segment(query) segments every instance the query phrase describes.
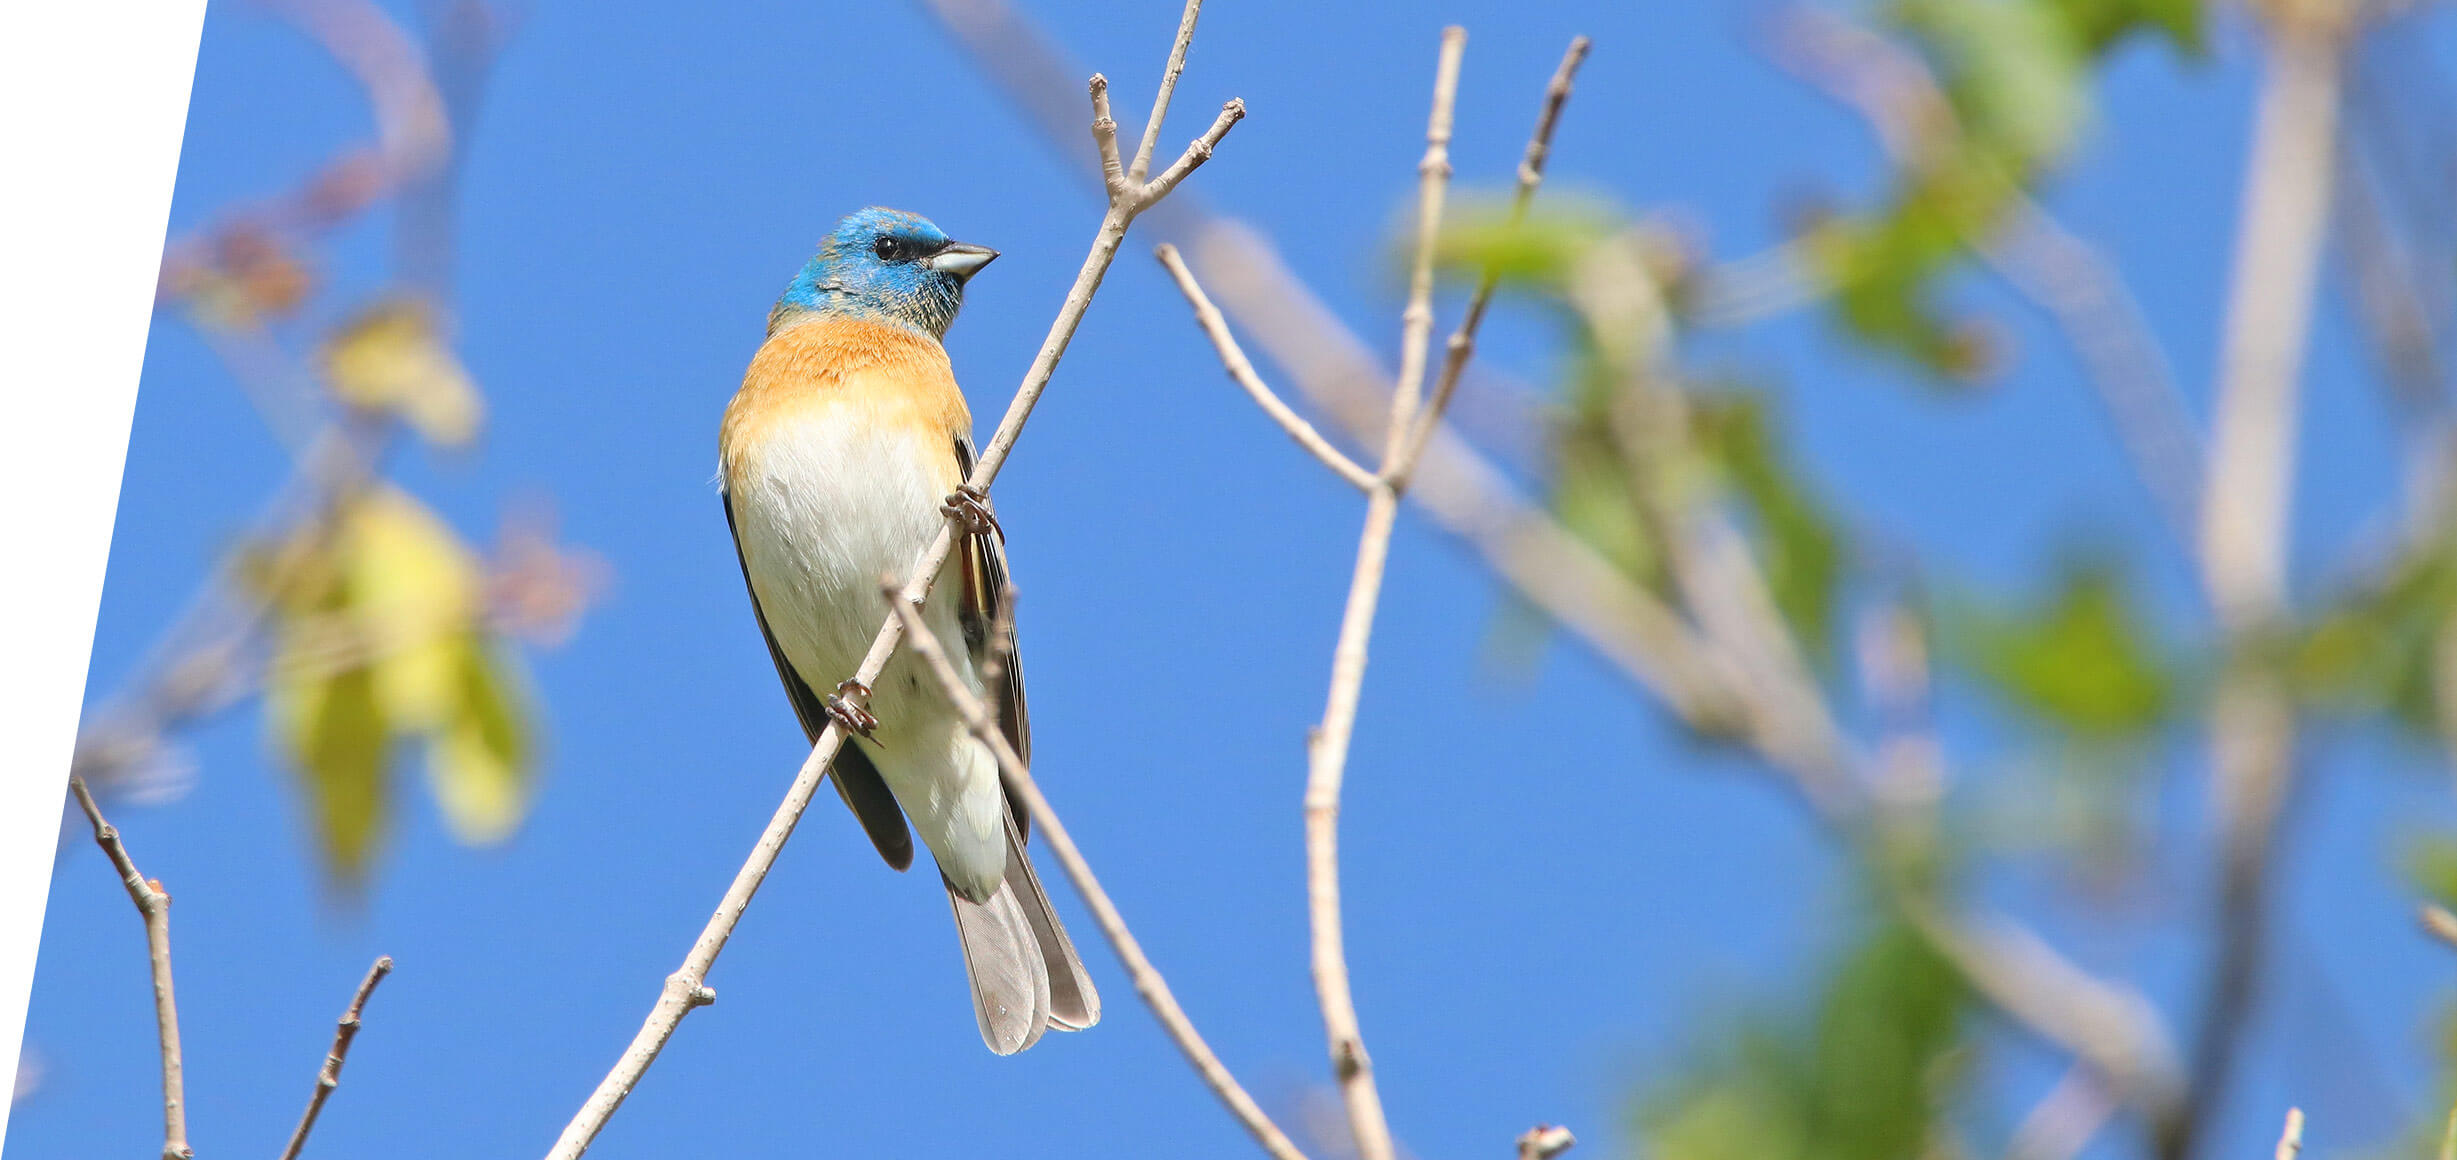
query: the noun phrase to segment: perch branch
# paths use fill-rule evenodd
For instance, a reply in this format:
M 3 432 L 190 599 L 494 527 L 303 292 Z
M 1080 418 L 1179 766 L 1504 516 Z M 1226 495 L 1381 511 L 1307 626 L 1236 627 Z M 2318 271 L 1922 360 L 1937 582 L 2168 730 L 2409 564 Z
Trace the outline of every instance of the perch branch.
M 669 976 L 654 1007 L 629 1046 L 568 1125 L 549 1154 L 549 1160 L 577 1160 L 650 1067 L 690 1010 L 714 1002 L 715 994 L 705 983 L 706 976 L 817 790 L 843 741 L 842 728 L 832 721 L 821 732 L 779 806 L 679 969 Z M 981 451 L 966 483 L 986 492 L 1008 456 L 1082 320 L 1126 232 L 1139 213 L 1159 201 L 1173 186 L 1156 181 L 1132 189 L 1114 189 L 1091 249 L 997 431 Z M 921 554 L 904 586 L 905 597 L 922 601 L 952 551 L 954 526 L 950 522 Z M 1181 178 L 1208 157 L 1212 148 L 1244 114 L 1242 101 L 1228 101 L 1212 126 L 1168 171 Z M 902 639 L 902 623 L 887 616 L 853 679 L 866 685 L 875 681 Z M 1181 30 L 1190 30 L 1201 0 L 1188 0 Z M 1096 107 L 1104 107 L 1105 83 L 1096 80 L 1091 87 Z
M 972 733 L 994 753 L 1007 788 L 1024 801 L 1034 825 L 1083 897 L 1144 1000 L 1166 1032 L 1213 1093 L 1265 1151 L 1280 1160 L 1306 1160 L 1290 1138 L 1270 1120 L 1203 1039 L 1147 956 L 1005 735 L 993 713 L 963 681 L 935 636 L 928 629 L 917 606 L 891 581 L 881 586 L 892 612 L 902 624 L 912 652 L 925 663 Z
M 164 1142 L 161 1154 L 164 1160 L 191 1160 L 194 1154 L 188 1142 L 184 1093 L 184 1069 L 170 954 L 168 911 L 171 899 L 158 880 L 148 880 L 135 866 L 116 827 L 106 821 L 82 776 L 71 776 L 69 783 L 72 793 L 91 824 L 95 840 L 111 862 L 143 920 L 147 939 L 159 1038 L 164 1110 Z
M 1699 731 L 1742 739 L 1821 817 L 1847 829 L 1859 815 L 1857 786 L 1833 753 L 1817 748 L 1813 731 L 1784 727 L 1776 710 L 1657 595 L 1635 583 L 1526 496 L 1507 473 L 1445 425 L 1431 431 L 1408 492 L 1435 523 L 1474 551 L 1524 598 Z M 1282 366 L 1298 392 L 1361 444 L 1383 433 L 1389 375 L 1363 343 L 1286 264 L 1269 237 L 1190 198 L 1177 198 L 1158 227 L 1178 239 L 1207 277 L 1224 313 L 1244 327 L 1263 355 Z M 1040 30 L 1003 0 L 920 0 L 1055 141 L 1073 142 L 1072 122 L 1060 120 L 1055 96 L 1069 72 Z M 2162 1025 L 2146 1020 L 2126 1029 L 2126 1042 L 2153 1045 L 2153 1057 L 2170 1055 Z M 2048 1009 L 2028 1000 L 2011 1015 L 2044 1041 L 2062 1043 L 2053 1026 L 2031 1023 L 2023 1014 Z M 2080 974 L 2042 942 L 2035 947 L 2045 961 Z M 1992 991 L 2017 994 L 2027 980 L 2004 977 Z
M 296 1160 L 316 1122 L 326 1101 L 338 1085 L 340 1074 L 350 1048 L 361 1026 L 361 1016 L 366 1004 L 376 987 L 393 968 L 393 961 L 389 955 L 378 958 L 363 979 L 338 1023 L 333 1043 L 320 1069 L 310 1101 L 279 1160 Z

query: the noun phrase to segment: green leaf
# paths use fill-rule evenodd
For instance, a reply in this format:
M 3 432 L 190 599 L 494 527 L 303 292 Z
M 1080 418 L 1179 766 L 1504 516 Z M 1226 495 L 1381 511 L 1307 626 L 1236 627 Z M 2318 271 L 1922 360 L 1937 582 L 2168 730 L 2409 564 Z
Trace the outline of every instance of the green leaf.
M 1947 317 L 1936 303 L 1936 284 L 1966 253 L 1966 240 L 1990 229 L 2012 186 L 1993 174 L 1974 171 L 1922 175 L 1901 188 L 1888 206 L 1870 215 L 1825 217 L 1803 236 L 1804 253 L 1834 287 L 1835 315 L 1853 337 L 1904 358 L 1954 384 L 1974 381 L 1990 370 L 1991 352 L 1982 332 L 1970 322 Z
M 2102 54 L 2131 35 L 2146 34 L 2164 37 L 2175 50 L 2195 57 L 2206 49 L 2203 6 L 2200 0 L 2055 0 L 2057 6 L 2093 56 Z
M 1720 1034 L 1702 1065 L 1667 1093 L 1641 1105 L 1637 1126 L 1653 1154 L 1672 1160 L 1891 1160 L 1928 1155 L 1949 1098 L 1961 1084 L 1960 1049 L 1970 999 L 1963 980 L 1926 940 L 1899 922 L 1874 925 L 1834 969 L 1810 1011 L 1749 1014 Z
M 2457 735 L 2443 691 L 2457 685 L 2457 611 L 2457 535 L 2423 544 L 2379 577 L 2340 593 L 2290 642 L 2285 663 L 2302 697 L 2319 707 L 2347 714 L 2381 713 L 2410 733 L 2433 740 Z
M 2411 835 L 2402 844 L 2398 857 L 2399 869 L 2413 889 L 2445 907 L 2457 907 L 2457 835 L 2444 831 Z
M 1933 59 L 1970 144 L 2015 159 L 2026 170 L 2057 161 L 2069 151 L 2089 113 L 2088 58 L 2085 42 L 2072 22 L 2052 0 L 1898 0 L 1894 20 L 1914 36 Z
M 2148 631 L 2130 610 L 2120 577 L 2114 569 L 2098 562 L 2067 565 L 2050 600 L 2032 610 L 2000 611 L 1969 607 L 1949 611 L 1946 620 L 1948 642 L 1965 663 L 2014 705 L 2056 727 L 2090 738 L 2116 739 L 2140 736 L 2161 724 L 2174 701 L 2175 678 L 2150 647 Z
M 1844 566 L 1844 546 L 1832 520 L 1786 462 L 1770 429 L 1769 404 L 1764 396 L 1730 391 L 1692 395 L 1691 408 L 1698 446 L 1746 503 L 1752 517 L 1755 545 L 1777 608 L 1812 655 L 1825 658 L 1832 650 L 1836 601 Z
M 1503 284 L 1557 293 L 1568 284 L 1576 267 L 1599 243 L 1627 229 L 1627 216 L 1606 204 L 1569 195 L 1548 196 L 1533 203 L 1527 216 L 1515 226 L 1508 222 L 1510 197 L 1503 194 L 1469 194 L 1454 198 L 1437 236 L 1435 255 L 1437 273 L 1473 282 L 1490 266 Z

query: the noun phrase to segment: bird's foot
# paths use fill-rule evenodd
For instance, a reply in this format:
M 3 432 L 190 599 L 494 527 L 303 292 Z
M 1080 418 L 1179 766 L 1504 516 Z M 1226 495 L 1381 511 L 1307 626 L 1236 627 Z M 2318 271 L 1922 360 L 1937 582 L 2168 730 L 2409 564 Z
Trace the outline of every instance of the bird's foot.
M 957 520 L 968 534 L 978 536 L 996 532 L 1003 540 L 1003 528 L 990 508 L 986 494 L 981 489 L 968 485 L 962 485 L 943 502 L 940 509 L 942 514 Z
M 825 708 L 833 719 L 844 729 L 876 743 L 875 731 L 879 724 L 878 719 L 864 707 L 871 695 L 871 689 L 858 681 L 848 679 L 840 684 L 835 691 L 824 699 Z

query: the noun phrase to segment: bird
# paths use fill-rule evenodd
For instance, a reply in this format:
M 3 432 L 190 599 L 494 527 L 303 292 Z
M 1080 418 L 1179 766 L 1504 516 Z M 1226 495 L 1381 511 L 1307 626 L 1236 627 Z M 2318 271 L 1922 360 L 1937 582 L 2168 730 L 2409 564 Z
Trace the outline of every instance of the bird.
M 1046 1030 L 1082 1030 L 1099 1021 L 1100 1000 L 1026 853 L 1030 814 L 1002 785 L 995 757 L 909 650 L 895 656 L 869 688 L 851 680 L 888 611 L 881 578 L 900 578 L 954 516 L 959 538 L 923 615 L 971 691 L 996 708 L 1006 740 L 1029 761 L 1030 736 L 1020 667 L 1014 656 L 1004 532 L 984 495 L 966 485 L 975 458 L 970 414 L 942 342 L 970 281 L 999 251 L 954 240 L 921 215 L 873 206 L 838 221 L 774 303 L 765 334 L 721 422 L 719 487 L 755 619 L 804 734 L 813 744 L 831 719 L 846 733 L 829 777 L 884 861 L 901 872 L 913 863 L 915 831 L 937 865 L 955 921 L 980 1034 L 992 1053 L 1009 1056 L 1035 1044 Z

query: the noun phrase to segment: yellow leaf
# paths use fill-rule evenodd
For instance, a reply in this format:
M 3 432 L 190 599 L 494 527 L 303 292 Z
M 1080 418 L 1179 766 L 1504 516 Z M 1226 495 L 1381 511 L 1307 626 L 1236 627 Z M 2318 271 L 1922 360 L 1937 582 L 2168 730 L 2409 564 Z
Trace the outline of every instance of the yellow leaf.
M 437 727 L 448 717 L 455 698 L 457 640 L 472 628 L 479 611 L 481 577 L 475 556 L 431 511 L 403 492 L 385 488 L 366 494 L 348 514 L 344 535 L 349 610 L 370 642 L 376 692 L 401 731 L 421 731 Z
M 367 409 L 397 413 L 430 440 L 447 445 L 465 444 L 476 434 L 484 409 L 475 383 L 438 334 L 432 312 L 412 299 L 395 299 L 377 304 L 343 326 L 324 350 L 325 372 L 334 391 L 341 399 Z
M 304 783 L 326 867 L 347 886 L 362 880 L 384 820 L 385 768 L 390 733 L 369 672 L 363 668 L 334 673 L 317 671 L 315 666 L 276 663 L 267 696 L 267 712 L 275 736 Z
M 430 782 L 448 825 L 462 841 L 483 844 L 507 839 L 523 819 L 533 786 L 533 764 L 525 710 L 516 678 L 475 633 L 462 636 L 454 649 L 455 695 L 448 717 L 427 735 L 427 766 Z

